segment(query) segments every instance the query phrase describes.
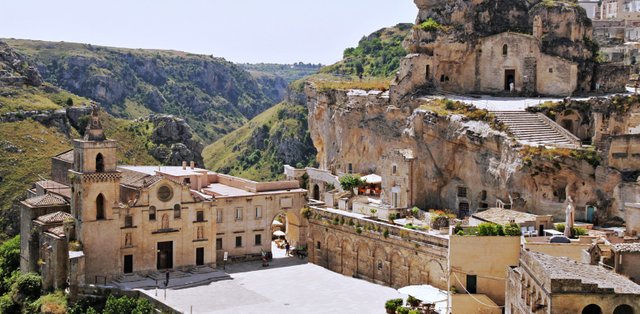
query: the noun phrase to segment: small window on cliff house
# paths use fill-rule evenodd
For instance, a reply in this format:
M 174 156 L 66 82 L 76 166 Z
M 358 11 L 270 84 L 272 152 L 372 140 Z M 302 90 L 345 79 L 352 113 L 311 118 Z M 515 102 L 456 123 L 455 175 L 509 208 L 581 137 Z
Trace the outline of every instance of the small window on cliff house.
M 481 200 L 483 200 L 483 201 L 487 199 L 487 191 L 485 190 L 484 189 L 481 193 Z
M 458 187 L 457 192 L 457 196 L 459 197 L 466 198 L 467 196 L 467 188 L 465 187 Z
M 348 173 L 351 174 L 353 173 L 353 168 L 352 163 L 349 163 L 348 166 Z
M 430 76 L 430 65 L 426 65 L 426 79 L 428 80 Z
M 397 172 L 397 167 L 398 166 L 394 165 L 392 167 L 392 174 L 394 174 L 394 176 Z
M 549 73 L 553 73 L 553 68 L 549 68 Z
M 445 80 L 445 75 L 441 75 L 440 80 L 440 82 L 444 82 Z
M 508 45 L 506 44 L 504 44 L 502 49 L 503 53 L 503 56 L 507 56 L 508 54 Z

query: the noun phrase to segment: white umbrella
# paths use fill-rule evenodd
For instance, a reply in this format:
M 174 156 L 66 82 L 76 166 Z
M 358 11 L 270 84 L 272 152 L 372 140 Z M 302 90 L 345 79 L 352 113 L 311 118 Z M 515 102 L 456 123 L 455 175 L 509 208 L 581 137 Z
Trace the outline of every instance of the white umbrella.
M 283 225 L 283 223 L 277 220 L 274 220 L 272 224 L 273 225 L 279 226 Z
M 447 301 L 448 296 L 446 292 L 442 290 L 436 288 L 430 285 L 411 285 L 413 286 L 408 286 L 398 289 L 398 292 L 412 296 L 420 300 L 424 303 L 434 303 L 443 302 Z
M 280 237 L 281 236 L 285 236 L 286 234 L 282 231 L 279 230 L 272 233 L 274 234 L 272 235 Z
M 382 182 L 382 180 L 381 176 L 374 174 L 370 174 L 360 178 L 369 184 L 377 184 Z

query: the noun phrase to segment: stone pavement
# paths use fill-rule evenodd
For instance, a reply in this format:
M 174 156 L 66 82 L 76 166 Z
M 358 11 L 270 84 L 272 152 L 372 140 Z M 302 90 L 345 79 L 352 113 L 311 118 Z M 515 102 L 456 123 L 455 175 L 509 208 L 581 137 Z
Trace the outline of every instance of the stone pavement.
M 242 263 L 227 265 L 225 271 L 232 279 L 214 282 L 209 284 L 180 289 L 168 289 L 165 301 L 163 291 L 158 291 L 158 296 L 155 296 L 155 288 L 141 291 L 185 313 L 335 313 L 385 313 L 384 304 L 387 299 L 405 297 L 394 289 L 341 275 L 294 257 L 273 259 L 268 267 L 262 267 L 260 261 Z
M 208 267 L 198 267 L 188 272 L 176 271 L 171 271 L 168 288 L 183 288 L 198 285 L 203 285 L 217 281 L 231 279 L 229 275 L 222 271 Z M 163 283 L 165 279 L 165 272 L 156 272 L 145 277 L 136 274 L 126 275 L 111 284 L 123 290 L 144 289 L 154 289 L 157 287 L 164 287 Z

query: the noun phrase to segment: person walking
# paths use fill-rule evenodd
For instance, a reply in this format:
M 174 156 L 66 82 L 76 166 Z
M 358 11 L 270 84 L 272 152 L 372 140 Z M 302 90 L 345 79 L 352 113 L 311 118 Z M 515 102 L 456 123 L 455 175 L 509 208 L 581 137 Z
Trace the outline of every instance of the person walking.
M 285 242 L 285 248 L 286 256 L 289 256 L 290 254 L 290 245 L 286 239 Z

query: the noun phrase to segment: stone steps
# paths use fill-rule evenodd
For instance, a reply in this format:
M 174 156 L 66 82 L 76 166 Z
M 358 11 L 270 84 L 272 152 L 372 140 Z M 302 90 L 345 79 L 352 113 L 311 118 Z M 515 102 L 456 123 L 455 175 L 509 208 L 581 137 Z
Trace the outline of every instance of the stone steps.
M 571 145 L 575 145 L 575 140 L 568 135 L 558 129 L 561 128 L 557 125 L 552 126 L 553 122 L 546 119 L 534 113 L 514 111 L 504 111 L 500 112 L 493 112 L 497 120 L 505 124 L 510 132 L 517 139 L 535 144 L 548 145 L 560 145 L 564 146 Z

